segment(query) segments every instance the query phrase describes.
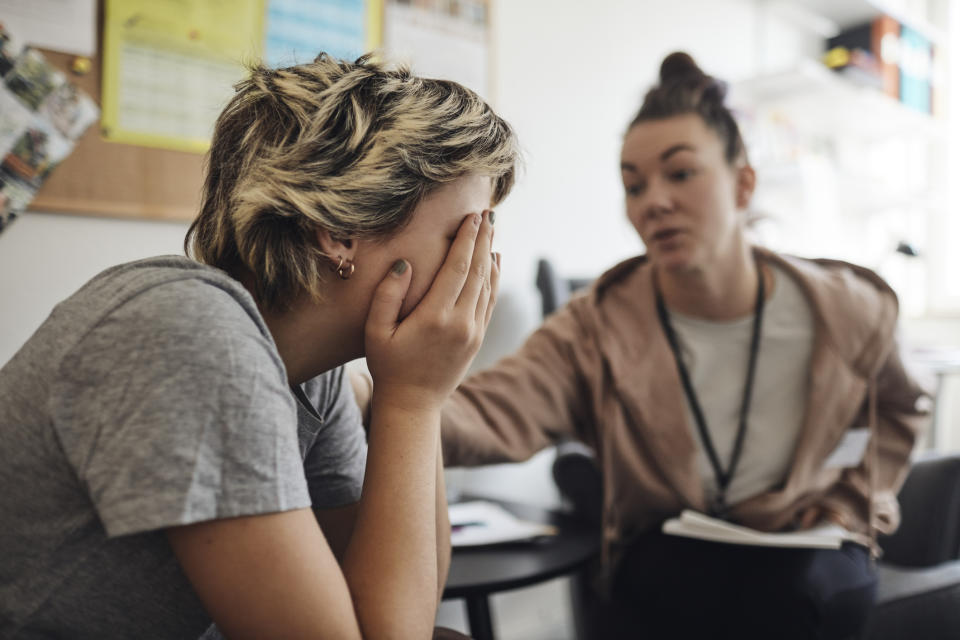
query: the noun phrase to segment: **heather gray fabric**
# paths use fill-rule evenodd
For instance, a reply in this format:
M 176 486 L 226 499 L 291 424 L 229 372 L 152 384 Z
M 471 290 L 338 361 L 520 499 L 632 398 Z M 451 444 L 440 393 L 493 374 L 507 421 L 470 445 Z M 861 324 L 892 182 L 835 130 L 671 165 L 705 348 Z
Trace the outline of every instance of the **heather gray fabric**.
M 269 333 L 247 290 L 221 271 L 172 255 L 123 265 L 105 271 L 60 305 L 0 373 L 0 638 L 197 638 L 211 623 L 171 553 L 162 528 L 207 520 L 301 508 L 341 506 L 359 500 L 366 450 L 358 411 L 342 368 L 305 383 L 302 388 L 318 414 L 316 418 L 290 393 L 283 364 Z

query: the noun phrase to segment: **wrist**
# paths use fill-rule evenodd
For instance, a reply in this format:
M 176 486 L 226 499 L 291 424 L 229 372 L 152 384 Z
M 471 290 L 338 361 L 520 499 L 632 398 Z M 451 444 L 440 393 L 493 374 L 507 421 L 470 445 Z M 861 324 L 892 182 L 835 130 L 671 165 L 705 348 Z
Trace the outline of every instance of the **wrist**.
M 376 414 L 385 411 L 395 411 L 410 414 L 439 414 L 446 396 L 435 391 L 412 385 L 397 384 L 393 385 L 375 385 L 371 405 L 372 413 Z

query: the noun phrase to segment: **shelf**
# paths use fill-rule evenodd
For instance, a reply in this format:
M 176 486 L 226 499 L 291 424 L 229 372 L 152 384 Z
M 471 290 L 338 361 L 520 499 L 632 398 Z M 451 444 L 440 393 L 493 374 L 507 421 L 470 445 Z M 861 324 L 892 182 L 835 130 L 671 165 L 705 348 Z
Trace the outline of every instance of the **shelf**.
M 832 138 L 852 136 L 868 140 L 881 140 L 897 135 L 922 136 L 931 141 L 943 140 L 946 128 L 942 121 L 904 105 L 873 87 L 857 85 L 814 61 L 805 61 L 791 69 L 758 76 L 734 83 L 731 87 L 730 101 L 734 107 L 747 113 L 762 111 L 776 113 L 778 117 L 801 133 Z
M 766 0 L 773 5 L 791 7 L 799 11 L 825 19 L 834 24 L 840 30 L 865 23 L 882 14 L 886 14 L 917 31 L 937 45 L 946 44 L 946 35 L 944 31 L 923 18 L 907 15 L 888 0 Z

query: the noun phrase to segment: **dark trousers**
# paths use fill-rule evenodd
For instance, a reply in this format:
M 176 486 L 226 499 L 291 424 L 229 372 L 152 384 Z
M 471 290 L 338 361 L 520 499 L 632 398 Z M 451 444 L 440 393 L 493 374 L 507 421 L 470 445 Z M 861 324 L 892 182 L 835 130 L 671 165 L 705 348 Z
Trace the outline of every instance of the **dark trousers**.
M 597 638 L 651 638 L 718 638 L 798 640 L 803 639 L 844 640 L 858 636 L 875 598 L 876 574 L 867 548 L 847 542 L 840 550 L 791 549 L 730 545 L 665 535 L 658 531 L 644 535 L 628 548 L 613 582 L 612 601 L 597 608 L 592 626 Z

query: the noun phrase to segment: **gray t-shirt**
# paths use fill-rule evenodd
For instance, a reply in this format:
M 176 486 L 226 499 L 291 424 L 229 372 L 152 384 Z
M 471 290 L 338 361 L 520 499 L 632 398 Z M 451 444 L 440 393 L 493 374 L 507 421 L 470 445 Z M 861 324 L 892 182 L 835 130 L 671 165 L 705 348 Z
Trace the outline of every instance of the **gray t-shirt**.
M 342 367 L 301 385 L 317 416 L 312 415 L 293 394 L 272 338 L 249 293 L 224 272 L 172 255 L 123 265 L 104 271 L 59 306 L 0 373 L 0 638 L 197 638 L 211 621 L 185 578 L 165 538 L 163 528 L 208 520 L 304 508 L 340 506 L 358 501 L 367 451 L 358 411 Z

